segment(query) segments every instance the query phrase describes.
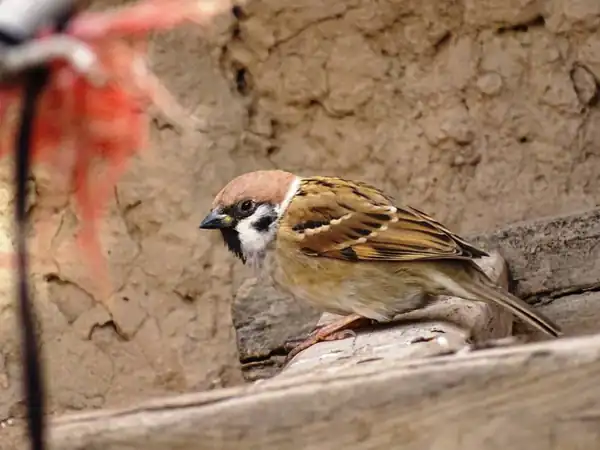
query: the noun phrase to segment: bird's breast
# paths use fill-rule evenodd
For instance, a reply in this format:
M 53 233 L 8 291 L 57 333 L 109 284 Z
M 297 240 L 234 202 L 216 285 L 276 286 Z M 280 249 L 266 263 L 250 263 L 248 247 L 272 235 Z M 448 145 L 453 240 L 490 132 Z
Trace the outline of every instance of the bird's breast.
M 320 310 L 341 314 L 357 313 L 376 320 L 389 319 L 399 311 L 409 310 L 413 307 L 412 302 L 417 302 L 422 293 L 419 283 L 415 283 L 410 273 L 405 271 L 403 265 L 391 263 L 351 262 L 331 258 L 308 256 L 298 250 L 288 249 L 278 244 L 270 269 L 271 276 L 276 285 L 300 300 L 305 301 Z

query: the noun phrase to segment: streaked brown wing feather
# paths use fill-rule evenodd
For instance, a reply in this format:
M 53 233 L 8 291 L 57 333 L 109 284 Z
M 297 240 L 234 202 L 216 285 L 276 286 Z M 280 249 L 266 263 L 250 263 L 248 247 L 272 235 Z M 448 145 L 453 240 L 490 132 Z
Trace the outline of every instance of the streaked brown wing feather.
M 281 226 L 283 237 L 297 241 L 305 253 L 316 256 L 322 256 L 354 261 L 403 261 L 448 258 L 466 259 L 487 255 L 483 251 L 474 247 L 419 210 L 406 206 L 395 206 L 391 198 L 372 186 L 338 178 L 322 177 L 303 178 L 298 192 L 290 204 Z

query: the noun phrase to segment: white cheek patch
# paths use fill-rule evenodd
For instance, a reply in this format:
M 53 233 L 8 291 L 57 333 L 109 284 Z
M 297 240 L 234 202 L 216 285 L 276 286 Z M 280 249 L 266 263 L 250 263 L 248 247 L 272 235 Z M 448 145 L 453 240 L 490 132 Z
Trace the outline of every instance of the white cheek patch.
M 275 238 L 276 226 L 275 222 L 269 226 L 267 230 L 261 231 L 256 229 L 254 225 L 259 219 L 265 216 L 273 214 L 271 208 L 266 205 L 262 205 L 257 208 L 253 215 L 242 220 L 236 226 L 242 250 L 247 259 L 250 260 L 263 256 L 268 246 Z
M 244 253 L 255 253 L 263 250 L 266 246 L 269 233 L 267 232 L 261 232 L 255 229 L 252 224 L 254 220 L 251 216 L 239 222 L 235 229 L 238 231 L 241 245 Z

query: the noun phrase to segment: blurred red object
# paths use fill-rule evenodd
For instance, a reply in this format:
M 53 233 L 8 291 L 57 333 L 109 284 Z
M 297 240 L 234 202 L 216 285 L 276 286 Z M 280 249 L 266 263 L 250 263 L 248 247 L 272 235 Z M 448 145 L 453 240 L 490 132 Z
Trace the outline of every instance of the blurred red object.
M 185 22 L 206 23 L 217 14 L 232 7 L 227 1 L 187 0 L 141 0 L 135 4 L 102 12 L 80 12 L 72 20 L 64 34 L 74 37 L 87 45 L 98 58 L 92 73 L 81 73 L 64 61 L 52 61 L 50 79 L 39 100 L 32 142 L 32 162 L 53 164 L 57 176 L 69 176 L 81 217 L 81 241 L 97 269 L 104 271 L 105 265 L 95 227 L 98 216 L 113 191 L 114 186 L 132 156 L 147 145 L 148 118 L 144 111 L 152 105 L 164 110 L 174 106 L 174 101 L 147 67 L 145 57 L 145 41 L 149 32 L 170 29 Z M 0 156 L 12 154 L 21 99 L 21 88 L 13 87 L 0 90 Z M 99 163 L 104 165 L 102 177 L 92 177 L 90 171 Z M 46 39 L 51 33 L 41 32 L 38 39 Z

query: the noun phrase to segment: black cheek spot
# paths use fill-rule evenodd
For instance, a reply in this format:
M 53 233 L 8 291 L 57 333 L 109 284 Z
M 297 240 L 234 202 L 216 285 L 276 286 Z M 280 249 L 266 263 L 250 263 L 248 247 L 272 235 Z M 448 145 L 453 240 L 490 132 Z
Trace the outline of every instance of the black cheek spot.
M 358 261 L 358 256 L 354 250 L 350 247 L 346 247 L 341 250 L 340 249 L 340 254 L 350 261 Z
M 385 214 L 373 213 L 366 213 L 366 215 L 373 219 L 381 221 L 387 221 L 391 220 L 391 217 Z
M 252 224 L 257 231 L 262 232 L 267 232 L 271 224 L 275 221 L 276 217 L 270 216 L 264 216 Z

